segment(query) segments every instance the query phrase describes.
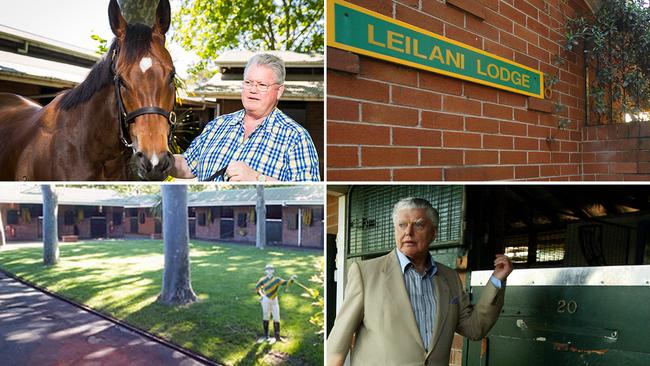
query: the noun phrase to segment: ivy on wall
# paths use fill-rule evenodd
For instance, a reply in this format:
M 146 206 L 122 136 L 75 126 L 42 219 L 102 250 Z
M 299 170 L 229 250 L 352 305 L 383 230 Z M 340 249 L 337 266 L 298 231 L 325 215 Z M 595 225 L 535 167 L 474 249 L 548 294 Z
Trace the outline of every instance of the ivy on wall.
M 588 18 L 580 17 L 567 21 L 565 50 L 569 51 L 577 51 L 582 43 L 586 63 L 593 73 L 589 73 L 588 97 L 591 109 L 597 118 L 594 123 L 602 124 L 626 122 L 626 116 L 633 121 L 648 120 L 647 115 L 642 113 L 650 110 L 650 10 L 645 4 L 647 0 L 606 0 L 593 16 Z

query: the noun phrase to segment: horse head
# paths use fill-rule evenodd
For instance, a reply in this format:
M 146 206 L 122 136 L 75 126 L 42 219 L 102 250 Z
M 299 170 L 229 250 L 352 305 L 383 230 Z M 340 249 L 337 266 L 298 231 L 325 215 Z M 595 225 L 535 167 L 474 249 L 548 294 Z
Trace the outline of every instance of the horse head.
M 169 171 L 175 162 L 168 146 L 172 127 L 175 122 L 174 108 L 176 92 L 174 83 L 175 73 L 171 56 L 165 47 L 165 35 L 169 28 L 171 19 L 169 0 L 160 0 L 156 12 L 155 24 L 151 27 L 141 24 L 127 24 L 116 0 L 111 0 L 109 6 L 109 22 L 116 39 L 109 50 L 115 90 L 115 96 L 119 111 L 120 129 L 120 138 L 125 145 L 134 149 L 130 165 L 133 174 L 143 180 L 161 180 L 167 177 Z

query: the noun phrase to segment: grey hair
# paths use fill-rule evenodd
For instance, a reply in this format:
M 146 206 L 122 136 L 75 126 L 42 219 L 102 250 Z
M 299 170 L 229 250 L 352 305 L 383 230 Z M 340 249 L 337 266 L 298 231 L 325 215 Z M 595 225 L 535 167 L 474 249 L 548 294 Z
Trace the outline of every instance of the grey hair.
M 393 209 L 393 221 L 396 226 L 400 210 L 409 209 L 425 209 L 428 217 L 436 229 L 438 227 L 439 219 L 439 214 L 437 210 L 432 206 L 430 202 L 425 199 L 412 197 L 408 197 L 400 200 L 396 203 Z
M 249 68 L 253 66 L 263 66 L 267 67 L 273 71 L 275 75 L 275 82 L 278 84 L 284 84 L 285 80 L 286 74 L 285 64 L 283 60 L 276 56 L 266 53 L 260 53 L 262 54 L 257 54 L 249 59 L 245 68 L 244 73 L 244 78 L 246 78 Z

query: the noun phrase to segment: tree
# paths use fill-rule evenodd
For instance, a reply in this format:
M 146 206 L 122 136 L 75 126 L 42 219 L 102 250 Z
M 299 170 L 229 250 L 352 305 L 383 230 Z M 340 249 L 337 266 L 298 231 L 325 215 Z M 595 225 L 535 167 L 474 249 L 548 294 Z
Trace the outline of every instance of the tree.
M 172 18 L 176 32 L 172 37 L 186 50 L 195 52 L 202 60 L 211 60 L 222 51 L 232 49 L 261 50 L 280 50 L 302 52 L 324 52 L 324 0 L 252 0 L 230 1 L 198 0 L 182 0 L 181 10 Z M 199 71 L 208 65 L 202 64 L 195 68 Z
M 55 265 L 59 259 L 58 236 L 58 198 L 55 192 L 50 185 L 41 185 L 43 200 L 43 259 L 44 265 Z
M 590 102 L 590 112 L 594 111 L 597 123 L 616 123 L 625 122 L 629 117 L 632 121 L 649 120 L 646 113 L 650 108 L 650 44 L 650 11 L 645 0 L 608 0 L 601 3 L 596 12 L 588 17 L 579 17 L 567 20 L 564 50 L 553 58 L 556 66 L 564 64 L 569 53 L 584 54 L 585 60 L 589 67 L 589 84 L 588 95 Z
M 189 237 L 187 205 L 187 185 L 162 185 L 163 213 L 164 270 L 163 274 L 162 289 L 157 301 L 170 305 L 182 305 L 194 303 L 197 299 L 191 285 L 189 250 Z
M 159 0 L 118 0 L 122 14 L 129 24 L 142 23 L 151 26 L 154 24 L 155 19 L 155 15 Z
M 257 219 L 256 232 L 256 247 L 260 249 L 264 249 L 266 244 L 266 208 L 264 196 L 264 185 L 259 183 L 256 187 L 257 191 L 256 214 Z
M 159 0 L 118 0 L 121 12 L 127 23 L 131 24 L 140 23 L 152 26 L 155 21 L 155 14 Z M 108 40 L 103 38 L 97 34 L 92 33 L 90 37 L 97 42 L 97 47 L 96 54 L 103 55 L 108 52 Z

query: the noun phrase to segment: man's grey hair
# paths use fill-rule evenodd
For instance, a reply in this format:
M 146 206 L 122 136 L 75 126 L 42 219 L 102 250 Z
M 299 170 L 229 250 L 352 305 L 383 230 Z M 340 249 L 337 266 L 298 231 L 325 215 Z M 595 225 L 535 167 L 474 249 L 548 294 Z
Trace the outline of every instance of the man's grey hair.
M 408 197 L 400 200 L 395 205 L 393 209 L 393 221 L 396 226 L 400 210 L 409 209 L 425 209 L 428 217 L 431 221 L 435 228 L 437 229 L 439 221 L 439 215 L 437 209 L 434 208 L 429 201 L 425 199 L 412 197 Z
M 257 54 L 249 59 L 244 71 L 244 79 L 247 76 L 249 68 L 253 66 L 264 66 L 270 68 L 274 72 L 275 76 L 275 83 L 280 84 L 284 84 L 286 75 L 286 71 L 284 61 L 278 57 L 270 54 L 264 53 L 260 53 L 262 54 Z

